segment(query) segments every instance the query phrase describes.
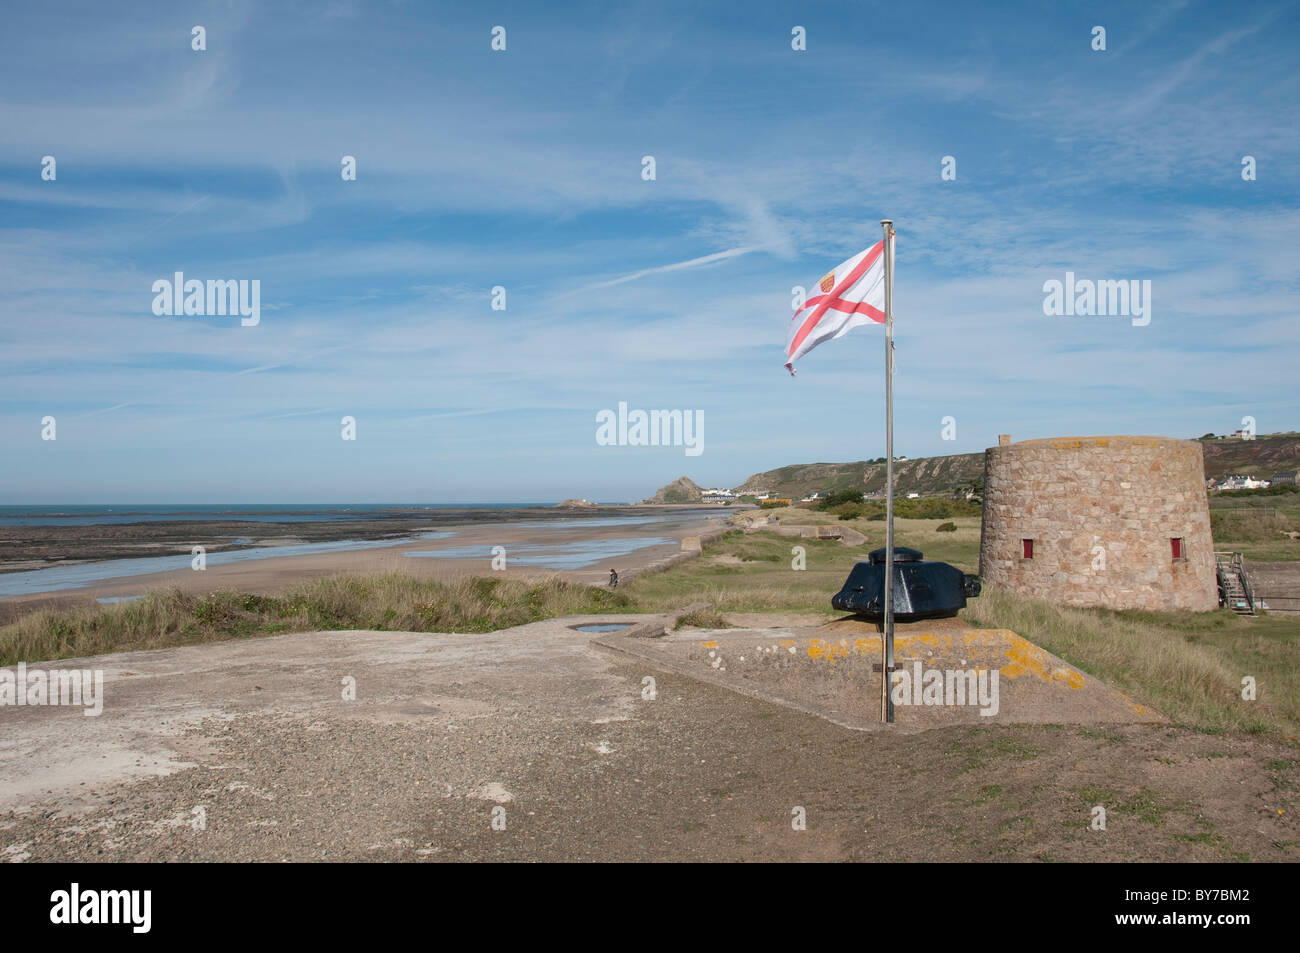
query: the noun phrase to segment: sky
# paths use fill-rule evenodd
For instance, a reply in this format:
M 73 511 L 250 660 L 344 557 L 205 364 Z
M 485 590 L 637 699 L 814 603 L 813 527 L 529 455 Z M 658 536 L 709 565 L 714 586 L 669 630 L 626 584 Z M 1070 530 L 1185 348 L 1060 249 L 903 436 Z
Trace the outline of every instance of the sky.
M 867 325 L 806 355 L 792 379 L 782 366 L 793 293 L 880 238 L 882 217 L 895 221 L 895 453 L 914 456 L 981 451 L 1007 432 L 1015 439 L 1113 433 L 1188 437 L 1233 431 L 1250 415 L 1260 433 L 1300 429 L 1300 7 L 1296 2 L 698 3 L 143 2 L 120 5 L 48 2 L 7 8 L 0 57 L 0 504 L 236 502 L 526 502 L 639 500 L 682 474 L 705 486 L 736 486 L 755 472 L 795 463 L 869 459 L 885 455 L 883 328 Z M 188 278 L 260 281 L 260 323 L 246 327 L 236 315 L 155 315 L 153 283 L 180 271 Z M 1149 324 L 1118 316 L 1045 315 L 1044 281 L 1089 278 L 1152 282 Z M 703 416 L 702 450 L 598 444 L 597 415 L 624 403 L 631 409 L 678 409 Z M 344 155 L 356 158 L 355 181 L 341 175 Z

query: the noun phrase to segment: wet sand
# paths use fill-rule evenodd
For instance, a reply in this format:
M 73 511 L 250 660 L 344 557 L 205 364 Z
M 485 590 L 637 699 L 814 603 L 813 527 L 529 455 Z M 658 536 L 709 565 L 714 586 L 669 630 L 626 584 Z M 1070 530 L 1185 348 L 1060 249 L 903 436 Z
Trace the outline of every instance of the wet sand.
M 116 531 L 111 538 L 118 550 L 131 556 L 189 556 L 189 546 L 217 541 L 208 553 L 221 551 L 220 535 L 236 535 L 262 547 L 337 540 L 390 538 L 403 541 L 379 548 L 253 559 L 194 570 L 188 568 L 103 579 L 83 587 L 0 598 L 0 625 L 41 607 L 96 606 L 98 600 L 136 596 L 155 589 L 175 587 L 194 594 L 231 588 L 250 593 L 274 594 L 311 579 L 346 573 L 404 572 L 423 578 L 445 578 L 499 572 L 517 578 L 562 577 L 589 584 L 605 584 L 611 567 L 617 569 L 621 580 L 682 555 L 681 539 L 721 528 L 724 511 L 716 507 L 604 507 L 573 510 L 523 510 L 474 512 L 464 521 L 466 511 L 447 511 L 447 519 L 404 521 L 398 531 L 384 521 L 281 524 L 249 523 L 131 524 L 82 528 L 96 535 L 107 529 Z M 580 542 L 588 549 L 633 544 L 645 539 L 663 539 L 667 542 L 639 546 L 620 556 L 592 555 L 593 563 L 570 569 L 549 568 L 517 561 L 568 553 L 568 563 L 585 562 L 572 545 Z M 626 517 L 652 518 L 651 522 L 609 525 L 556 520 L 596 520 Z M 417 557 L 405 554 L 463 549 L 476 554 L 446 558 Z M 506 570 L 492 569 L 493 547 L 505 547 Z M 31 536 L 47 527 L 4 527 Z M 453 534 L 434 539 L 417 537 L 430 532 Z M 66 565 L 71 561 L 42 561 L 41 566 Z M 496 522 L 485 522 L 482 513 L 494 513 Z
M 204 545 L 208 553 L 268 546 L 351 540 L 378 540 L 468 525 L 560 521 L 575 519 L 680 516 L 699 512 L 718 513 L 721 507 L 697 505 L 665 506 L 601 505 L 597 506 L 437 509 L 423 508 L 389 509 L 371 516 L 348 519 L 287 519 L 281 522 L 247 519 L 184 519 L 79 525 L 75 519 L 34 525 L 0 525 L 0 573 L 34 570 L 90 560 L 148 557 L 188 553 L 193 545 Z

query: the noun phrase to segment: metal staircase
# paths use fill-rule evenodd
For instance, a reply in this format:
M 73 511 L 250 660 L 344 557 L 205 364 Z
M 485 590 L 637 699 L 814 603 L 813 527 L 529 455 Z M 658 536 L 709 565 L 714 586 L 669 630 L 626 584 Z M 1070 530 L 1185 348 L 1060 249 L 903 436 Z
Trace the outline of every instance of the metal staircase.
M 1225 606 L 1239 614 L 1254 615 L 1256 611 L 1255 601 L 1249 579 L 1245 570 L 1243 554 L 1234 552 L 1215 552 L 1216 569 L 1221 607 Z

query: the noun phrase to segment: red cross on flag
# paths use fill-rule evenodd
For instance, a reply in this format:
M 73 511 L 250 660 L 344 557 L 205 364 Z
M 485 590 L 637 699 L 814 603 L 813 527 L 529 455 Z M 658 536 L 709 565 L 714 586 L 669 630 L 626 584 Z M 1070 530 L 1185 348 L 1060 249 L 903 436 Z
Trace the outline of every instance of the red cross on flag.
M 822 342 L 841 337 L 853 328 L 871 322 L 885 324 L 885 299 L 884 244 L 883 240 L 839 265 L 817 283 L 818 293 L 806 299 L 802 307 L 794 313 L 789 324 L 786 349 L 787 359 L 785 366 L 794 376 L 794 363 Z

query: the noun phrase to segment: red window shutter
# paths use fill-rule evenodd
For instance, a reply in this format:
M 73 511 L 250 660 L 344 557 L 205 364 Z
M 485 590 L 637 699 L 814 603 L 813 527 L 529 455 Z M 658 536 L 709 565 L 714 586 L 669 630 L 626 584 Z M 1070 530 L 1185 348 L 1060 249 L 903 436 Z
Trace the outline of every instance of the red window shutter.
M 1182 546 L 1183 540 L 1180 538 L 1171 538 L 1171 544 L 1172 558 L 1176 560 L 1183 558 L 1182 553 Z
M 1033 559 L 1033 539 L 1022 539 L 1022 558 L 1027 559 Z

